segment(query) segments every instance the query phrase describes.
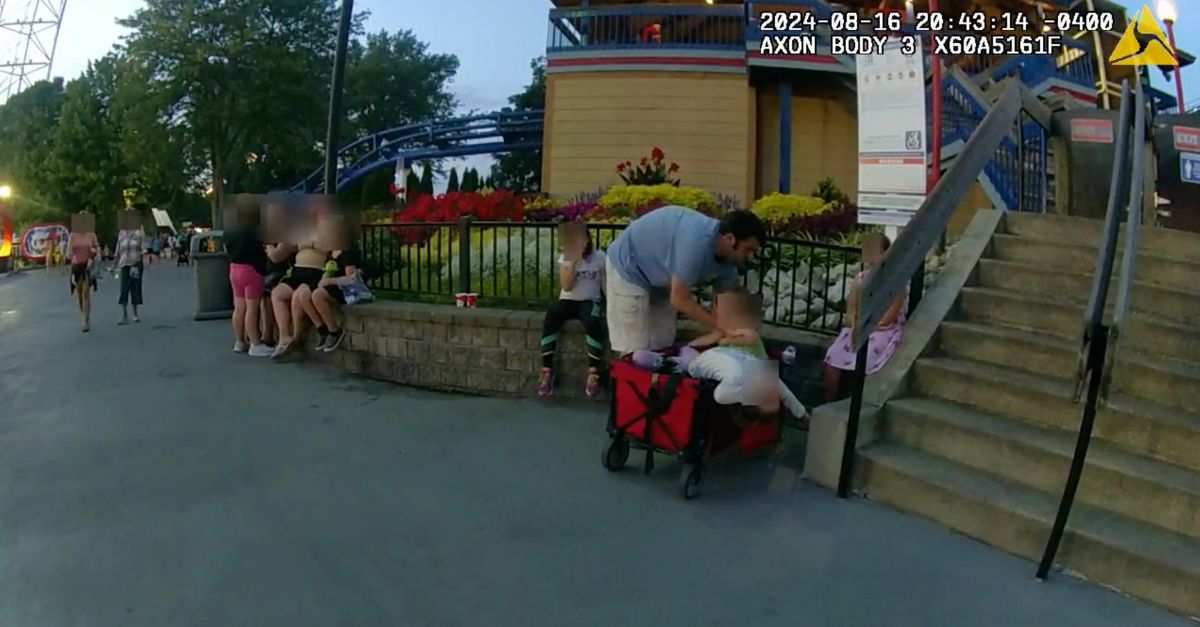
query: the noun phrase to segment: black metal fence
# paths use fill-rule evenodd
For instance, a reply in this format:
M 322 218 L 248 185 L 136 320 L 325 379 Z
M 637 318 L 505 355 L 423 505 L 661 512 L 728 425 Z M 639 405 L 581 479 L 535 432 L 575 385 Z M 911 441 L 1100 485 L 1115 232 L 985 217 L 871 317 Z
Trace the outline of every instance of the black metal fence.
M 541 308 L 558 299 L 560 288 L 557 267 L 559 248 L 557 223 L 486 222 L 464 219 L 457 222 L 364 224 L 359 244 L 366 261 L 369 288 L 383 296 L 450 303 L 456 293 L 478 293 L 480 305 Z M 800 239 L 769 238 L 743 273 L 746 288 L 763 296 L 766 322 L 828 334 L 836 334 L 844 324 L 845 305 L 860 264 L 860 249 Z M 618 236 L 624 224 L 589 224 L 586 229 L 595 247 L 604 250 Z M 707 299 L 707 290 L 699 287 L 700 298 Z

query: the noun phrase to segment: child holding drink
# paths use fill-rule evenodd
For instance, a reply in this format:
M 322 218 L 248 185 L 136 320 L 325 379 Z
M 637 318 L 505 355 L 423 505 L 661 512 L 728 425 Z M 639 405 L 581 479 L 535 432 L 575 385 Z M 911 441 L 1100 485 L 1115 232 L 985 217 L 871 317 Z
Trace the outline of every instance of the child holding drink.
M 563 251 L 557 261 L 562 290 L 558 301 L 552 305 L 545 317 L 540 345 L 542 352 L 542 369 L 539 380 L 538 395 L 545 397 L 553 395 L 555 378 L 554 362 L 558 333 L 565 322 L 571 319 L 579 319 L 585 328 L 589 367 L 585 392 L 589 398 L 596 398 L 601 394 L 600 369 L 605 343 L 605 330 L 601 302 L 606 257 L 602 251 L 596 250 L 583 224 L 562 224 L 559 228 L 559 236 Z

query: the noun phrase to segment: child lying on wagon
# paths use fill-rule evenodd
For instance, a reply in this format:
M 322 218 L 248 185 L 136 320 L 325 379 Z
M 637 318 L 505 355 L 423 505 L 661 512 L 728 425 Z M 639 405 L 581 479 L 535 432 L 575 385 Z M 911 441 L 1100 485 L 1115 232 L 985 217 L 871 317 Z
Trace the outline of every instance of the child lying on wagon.
M 729 331 L 715 331 L 692 341 L 672 359 L 687 369 L 690 376 L 719 381 L 714 393 L 714 400 L 720 404 L 739 404 L 755 406 L 767 415 L 777 412 L 781 404 L 798 419 L 808 416 L 807 410 L 778 376 L 777 365 L 769 359 L 759 331 L 762 321 L 761 299 L 741 287 L 718 294 L 715 311 L 719 327 Z M 701 353 L 696 349 L 710 347 Z

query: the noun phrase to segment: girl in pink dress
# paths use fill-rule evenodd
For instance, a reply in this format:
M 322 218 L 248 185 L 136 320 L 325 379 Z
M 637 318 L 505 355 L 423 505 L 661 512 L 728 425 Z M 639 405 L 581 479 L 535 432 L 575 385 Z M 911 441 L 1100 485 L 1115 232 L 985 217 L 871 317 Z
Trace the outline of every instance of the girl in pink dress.
M 873 234 L 865 238 L 862 247 L 862 257 L 864 268 L 856 277 L 847 304 L 846 325 L 826 353 L 824 377 L 826 402 L 833 402 L 840 397 L 841 378 L 843 371 L 854 371 L 856 364 L 856 354 L 851 341 L 862 290 L 870 274 L 878 265 L 891 243 L 885 235 Z M 900 344 L 906 319 L 907 291 L 893 302 L 870 336 L 868 343 L 868 357 L 866 370 L 868 375 L 877 373 L 885 366 Z

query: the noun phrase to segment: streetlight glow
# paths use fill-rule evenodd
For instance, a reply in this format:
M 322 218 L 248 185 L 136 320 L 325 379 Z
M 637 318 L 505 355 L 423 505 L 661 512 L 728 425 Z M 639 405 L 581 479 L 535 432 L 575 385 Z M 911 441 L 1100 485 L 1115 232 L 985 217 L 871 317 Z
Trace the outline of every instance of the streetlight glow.
M 12 187 L 8 185 L 0 185 L 0 200 L 6 200 L 12 197 L 13 193 Z
M 1177 9 L 1173 0 L 1158 0 L 1156 7 L 1157 16 L 1164 21 L 1173 23 L 1177 21 L 1178 14 Z

